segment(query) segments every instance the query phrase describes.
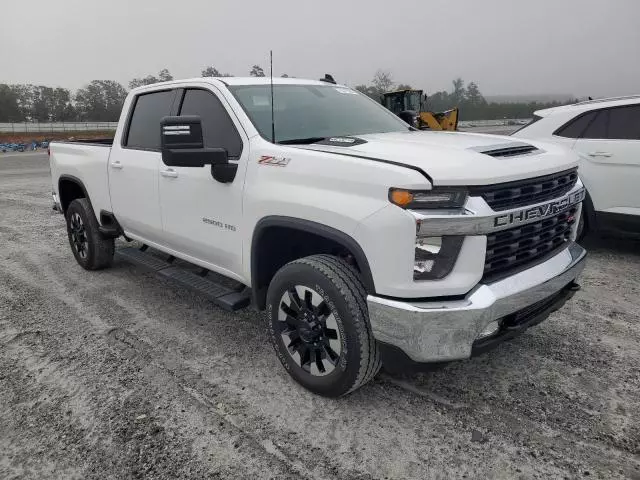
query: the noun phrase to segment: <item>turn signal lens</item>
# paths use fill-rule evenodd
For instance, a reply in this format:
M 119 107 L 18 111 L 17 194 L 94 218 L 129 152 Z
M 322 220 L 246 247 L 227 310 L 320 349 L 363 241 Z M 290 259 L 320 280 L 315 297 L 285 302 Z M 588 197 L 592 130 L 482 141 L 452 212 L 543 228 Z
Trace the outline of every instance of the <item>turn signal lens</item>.
M 413 195 L 410 191 L 406 190 L 396 189 L 391 189 L 390 191 L 389 198 L 391 202 L 399 206 L 404 207 L 410 204 L 413 200 Z

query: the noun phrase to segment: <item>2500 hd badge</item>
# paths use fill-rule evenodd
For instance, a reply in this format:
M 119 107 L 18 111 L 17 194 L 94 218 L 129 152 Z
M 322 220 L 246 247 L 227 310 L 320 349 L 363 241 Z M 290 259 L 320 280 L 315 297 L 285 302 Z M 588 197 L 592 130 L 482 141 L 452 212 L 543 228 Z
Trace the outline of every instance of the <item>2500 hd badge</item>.
M 585 189 L 582 189 L 560 200 L 555 201 L 503 215 L 494 217 L 494 226 L 499 227 L 523 222 L 527 222 L 533 219 L 545 217 L 558 214 L 569 207 L 582 201 L 585 196 Z

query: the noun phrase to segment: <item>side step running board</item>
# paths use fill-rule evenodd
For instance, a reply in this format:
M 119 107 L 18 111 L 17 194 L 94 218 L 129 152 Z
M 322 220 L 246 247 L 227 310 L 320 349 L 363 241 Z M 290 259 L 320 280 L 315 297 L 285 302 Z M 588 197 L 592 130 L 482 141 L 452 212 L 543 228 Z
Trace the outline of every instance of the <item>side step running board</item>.
M 154 273 L 163 278 L 167 278 L 181 285 L 206 297 L 222 308 L 229 311 L 235 311 L 248 306 L 251 299 L 250 290 L 246 287 L 240 291 L 221 284 L 203 274 L 204 272 L 195 273 L 187 269 L 173 264 L 173 257 L 169 257 L 169 260 L 165 260 L 153 254 L 144 245 L 143 249 L 132 247 L 123 247 L 116 250 L 116 255 L 127 262 Z

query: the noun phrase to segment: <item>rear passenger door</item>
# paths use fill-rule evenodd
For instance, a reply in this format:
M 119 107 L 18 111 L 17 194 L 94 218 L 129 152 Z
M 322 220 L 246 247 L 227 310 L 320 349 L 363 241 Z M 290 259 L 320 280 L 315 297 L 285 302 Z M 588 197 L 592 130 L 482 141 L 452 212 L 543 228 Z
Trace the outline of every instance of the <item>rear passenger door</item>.
M 113 144 L 108 166 L 111 201 L 113 212 L 126 233 L 135 238 L 152 242 L 161 243 L 162 235 L 161 215 L 158 185 L 158 171 L 161 160 L 160 145 L 160 118 L 170 115 L 177 90 L 163 90 L 138 95 L 132 102 L 127 124 L 120 144 Z
M 242 234 L 241 229 L 242 207 L 242 195 L 249 147 L 246 136 L 239 123 L 223 96 L 210 85 L 204 84 L 202 88 L 188 88 L 179 93 L 179 115 L 195 115 L 201 117 L 204 147 L 221 147 L 227 150 L 230 163 L 238 163 L 238 168 L 234 181 L 222 184 L 213 178 L 210 164 L 200 168 L 168 166 L 161 162 L 159 184 L 164 235 L 169 247 L 190 257 L 205 263 L 207 267 L 232 277 L 242 272 Z
M 640 215 L 640 196 L 638 192 L 640 187 L 640 105 L 632 105 L 599 110 L 575 144 L 574 149 L 580 153 L 583 159 L 580 172 L 593 200 L 596 210 L 603 212 Z

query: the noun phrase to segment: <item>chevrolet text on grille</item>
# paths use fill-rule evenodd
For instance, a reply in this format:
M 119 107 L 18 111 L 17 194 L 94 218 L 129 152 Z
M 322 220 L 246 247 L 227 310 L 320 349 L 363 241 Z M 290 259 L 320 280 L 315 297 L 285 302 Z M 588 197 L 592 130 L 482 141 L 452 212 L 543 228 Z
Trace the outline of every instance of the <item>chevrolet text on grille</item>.
M 580 186 L 559 199 L 540 204 L 497 213 L 493 212 L 481 214 L 474 211 L 467 210 L 462 213 L 458 212 L 414 211 L 412 213 L 416 219 L 418 235 L 482 235 L 507 229 L 514 224 L 524 225 L 546 217 L 556 215 L 572 205 L 579 203 L 584 199 L 586 192 L 584 188 Z
M 499 227 L 512 224 L 526 222 L 526 221 L 546 217 L 560 213 L 570 207 L 570 206 L 583 200 L 585 190 L 583 189 L 560 200 L 541 205 L 531 208 L 524 209 L 504 215 L 494 217 L 494 226 Z

